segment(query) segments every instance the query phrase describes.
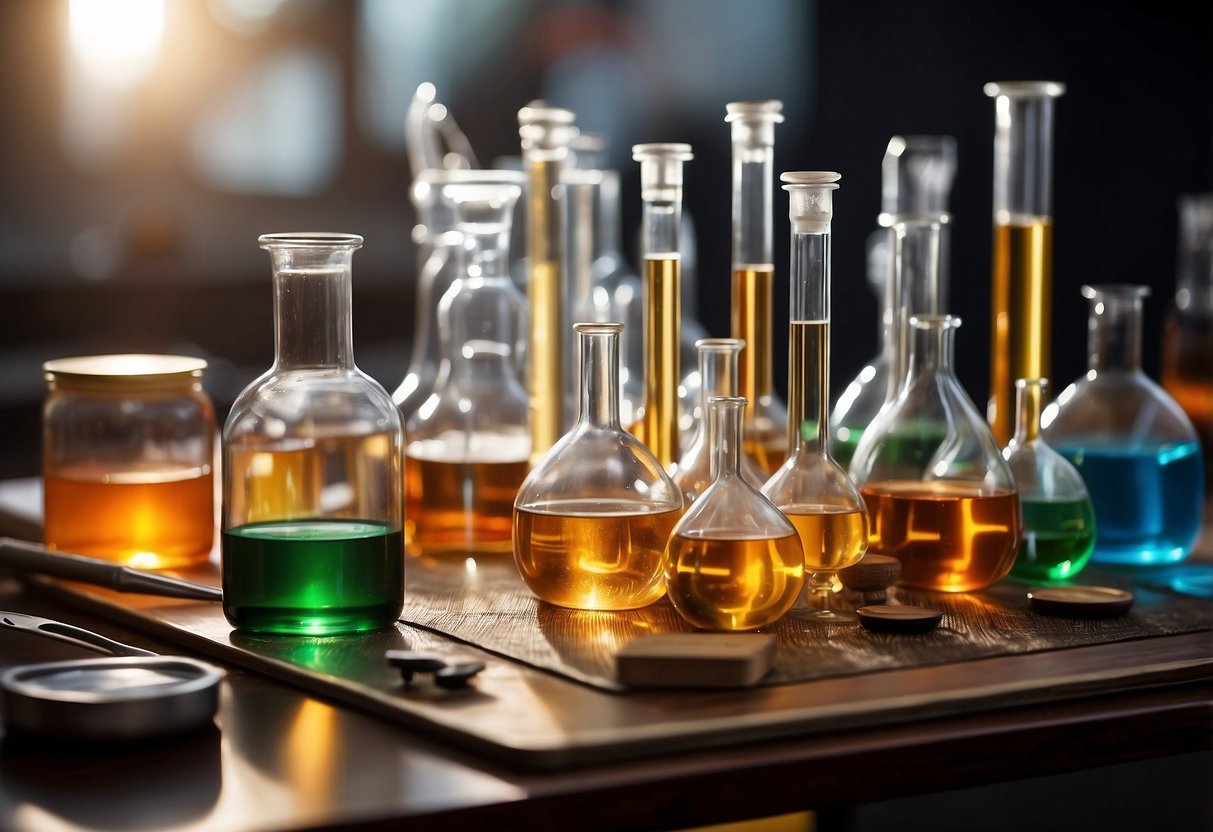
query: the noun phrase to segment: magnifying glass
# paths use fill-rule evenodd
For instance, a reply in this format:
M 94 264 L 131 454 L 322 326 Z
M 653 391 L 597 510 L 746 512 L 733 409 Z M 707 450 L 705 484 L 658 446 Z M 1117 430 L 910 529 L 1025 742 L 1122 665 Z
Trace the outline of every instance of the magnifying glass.
M 0 701 L 6 729 L 13 733 L 74 740 L 105 741 L 130 741 L 181 734 L 209 723 L 217 712 L 219 684 L 224 674 L 221 669 L 195 659 L 161 656 L 68 624 L 20 613 L 0 611 L 0 627 L 57 640 L 106 654 L 110 657 L 17 666 L 0 674 Z

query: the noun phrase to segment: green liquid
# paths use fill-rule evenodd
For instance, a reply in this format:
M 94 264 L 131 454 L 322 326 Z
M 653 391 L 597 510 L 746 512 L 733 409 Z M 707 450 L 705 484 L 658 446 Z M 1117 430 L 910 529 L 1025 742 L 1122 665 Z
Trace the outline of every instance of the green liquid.
M 1092 556 L 1095 544 L 1095 518 L 1093 506 L 1089 499 L 1071 500 L 1035 500 L 1021 499 L 1023 526 L 1023 538 L 1010 575 L 1028 581 L 1059 581 L 1073 576 L 1083 569 Z
M 401 531 L 382 523 L 356 520 L 312 520 L 253 523 L 226 531 L 222 538 L 223 605 L 226 617 L 237 628 L 243 631 L 318 635 L 362 631 L 391 626 L 397 619 L 403 606 L 403 540 Z

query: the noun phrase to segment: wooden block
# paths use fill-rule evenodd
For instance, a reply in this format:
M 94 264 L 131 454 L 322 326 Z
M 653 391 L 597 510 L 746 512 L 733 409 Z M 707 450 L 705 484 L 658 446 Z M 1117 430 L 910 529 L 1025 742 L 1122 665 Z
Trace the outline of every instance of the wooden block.
M 631 686 L 678 687 L 737 687 L 754 685 L 772 668 L 775 659 L 776 643 L 774 636 L 765 634 L 669 633 L 640 636 L 624 647 L 617 656 L 617 675 L 620 683 Z

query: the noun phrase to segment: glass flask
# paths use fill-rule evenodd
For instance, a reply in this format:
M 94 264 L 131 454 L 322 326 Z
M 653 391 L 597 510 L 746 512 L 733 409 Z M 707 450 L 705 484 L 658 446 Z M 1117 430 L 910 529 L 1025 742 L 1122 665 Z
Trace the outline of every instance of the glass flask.
M 713 630 L 748 630 L 766 626 L 785 616 L 800 595 L 804 582 L 804 552 L 797 530 L 774 505 L 748 482 L 740 469 L 743 458 L 742 418 L 747 402 L 743 397 L 711 397 L 707 403 L 712 431 L 712 482 L 674 527 L 665 554 L 665 587 L 672 605 L 693 626 Z
M 695 435 L 680 459 L 673 473 L 674 481 L 682 491 L 684 502 L 689 506 L 715 479 L 712 467 L 716 444 L 711 438 L 712 413 L 707 402 L 712 397 L 731 397 L 736 395 L 738 383 L 738 358 L 745 342 L 738 339 L 709 338 L 696 341 L 703 407 L 707 416 L 698 422 Z M 746 452 L 743 437 L 743 446 L 739 464 L 742 477 L 754 488 L 761 488 L 768 476 Z
M 513 501 L 529 467 L 528 399 L 515 371 L 515 356 L 526 347 L 526 302 L 509 277 L 509 243 L 513 209 L 522 191 L 519 184 L 452 184 L 443 185 L 442 195 L 452 211 L 464 244 L 459 257 L 461 275 L 442 299 L 437 312 L 444 357 L 433 394 L 407 423 L 404 465 L 405 489 L 405 546 L 413 554 L 428 555 L 454 554 L 463 557 L 480 553 L 510 552 Z
M 1017 401 L 1016 433 L 1003 452 L 1003 456 L 1010 468 L 1019 494 L 1022 522 L 1022 536 L 1019 551 L 1010 574 L 1021 580 L 1051 582 L 1071 578 L 1080 572 L 1090 559 L 1095 545 L 1095 509 L 1079 472 L 1040 437 L 1040 419 L 1047 386 L 1046 379 L 1020 379 L 1016 381 Z
M 519 110 L 518 117 L 524 164 L 529 180 L 527 192 L 527 256 L 529 268 L 527 294 L 530 317 L 527 384 L 530 397 L 530 428 L 532 439 L 532 462 L 536 462 L 560 437 L 566 426 L 565 367 L 567 319 L 568 277 L 565 264 L 565 246 L 567 205 L 562 180 L 571 142 L 577 134 L 573 113 L 567 110 L 544 106 L 537 102 Z
M 782 511 L 800 535 L 808 574 L 807 590 L 815 602 L 809 616 L 826 621 L 854 620 L 854 615 L 829 610 L 829 596 L 841 589 L 836 572 L 862 560 L 867 544 L 867 518 L 864 503 L 847 474 L 831 457 L 828 426 L 832 193 L 841 177 L 836 172 L 786 172 L 781 178 L 789 195 L 789 215 L 791 220 L 788 431 L 789 458 L 768 480 L 761 492 Z
M 726 105 L 726 122 L 731 124 L 732 150 L 732 274 L 731 320 L 732 336 L 745 342 L 740 358 L 739 391 L 751 403 L 745 414 L 745 454 L 757 461 L 768 476 L 781 466 L 787 455 L 787 408 L 774 391 L 772 354 L 774 266 L 772 238 L 772 211 L 774 126 L 784 121 L 780 100 L 733 102 Z
M 631 428 L 667 470 L 671 470 L 680 455 L 679 390 L 680 378 L 681 258 L 679 243 L 682 204 L 683 164 L 693 158 L 689 144 L 642 144 L 633 146 L 633 158 L 641 163 L 642 227 L 642 249 L 645 261 L 645 396 L 639 419 Z
M 906 380 L 892 406 L 881 413 L 861 438 L 851 465 L 851 474 L 859 486 L 871 518 L 869 552 L 900 558 L 902 565 L 900 582 L 909 586 L 953 592 L 981 589 L 994 583 L 1010 572 L 1018 549 L 1021 519 L 1018 494 L 1010 471 L 988 427 L 953 374 L 953 339 L 960 320 L 952 316 L 912 317 L 910 361 Z
M 899 303 L 890 292 L 894 242 L 892 227 L 897 218 L 939 218 L 946 223 L 948 202 L 957 167 L 956 141 L 952 137 L 939 135 L 893 136 L 886 150 L 882 164 L 882 209 L 877 220 L 878 228 L 868 237 L 866 265 L 869 286 L 877 296 L 880 308 L 879 353 L 860 372 L 839 397 L 830 416 L 834 458 L 844 467 L 848 466 L 861 433 L 871 422 L 889 398 L 890 378 L 897 387 L 905 376 L 899 371 L 890 374 L 890 366 L 904 367 L 905 355 L 896 357 L 895 341 L 893 319 Z M 912 314 L 942 314 L 945 310 L 948 285 L 946 267 L 946 257 L 942 257 L 936 272 L 910 272 L 907 289 L 911 297 L 939 298 L 939 305 L 931 308 L 911 306 L 897 323 L 902 323 Z M 912 278 L 919 273 L 934 277 L 937 288 L 923 287 L 916 289 Z M 948 225 L 941 227 L 940 252 L 946 255 Z
M 402 432 L 399 413 L 386 391 L 355 366 L 352 354 L 351 299 L 351 259 L 363 238 L 345 234 L 271 234 L 258 240 L 272 257 L 275 323 L 275 360 L 271 368 L 239 394 L 223 431 L 223 476 L 222 561 L 224 614 L 238 630 L 327 635 L 389 626 L 398 618 L 403 602 L 402 481 Z
M 1014 424 L 1014 381 L 1019 378 L 1045 378 L 1051 375 L 1053 217 L 1052 194 L 1053 123 L 1055 99 L 1065 94 L 1065 84 L 1047 81 L 993 82 L 984 86 L 985 94 L 995 99 L 995 116 L 993 204 L 994 224 L 993 239 L 990 398 L 986 414 L 996 439 L 1002 445 L 1010 440 Z
M 201 383 L 207 361 L 183 355 L 88 355 L 52 360 L 42 366 L 50 392 L 43 408 L 43 496 L 44 540 L 49 548 L 106 559 L 139 568 L 175 568 L 207 562 L 214 544 L 214 409 Z
M 1213 481 L 1213 193 L 1181 196 L 1179 200 L 1180 225 L 1176 291 L 1174 301 L 1165 321 L 1161 381 L 1167 391 L 1185 411 L 1199 435 L 1203 450 L 1207 490 Z
M 618 404 L 619 323 L 576 323 L 582 367 L 578 421 L 529 474 L 519 490 L 514 506 L 513 540 L 515 561 L 525 583 L 540 599 L 559 606 L 593 610 L 616 610 L 643 607 L 661 598 L 664 550 L 670 533 L 681 514 L 683 502 L 679 490 L 650 451 L 620 426 Z
M 1150 294 L 1147 286 L 1109 284 L 1083 287 L 1083 295 L 1090 300 L 1089 371 L 1061 393 L 1042 418 L 1045 440 L 1074 464 L 1084 478 L 1096 509 L 1097 533 L 1093 561 L 1112 564 L 1145 565 L 1177 562 L 1187 557 L 1200 531 L 1204 475 L 1199 441 L 1191 423 L 1177 403 L 1141 371 L 1141 319 L 1143 298 Z

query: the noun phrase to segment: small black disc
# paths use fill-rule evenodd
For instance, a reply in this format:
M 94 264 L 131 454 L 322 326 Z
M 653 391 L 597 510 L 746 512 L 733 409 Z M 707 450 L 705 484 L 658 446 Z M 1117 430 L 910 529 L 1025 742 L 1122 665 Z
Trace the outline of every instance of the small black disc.
M 1133 605 L 1134 596 L 1128 591 L 1110 587 L 1094 586 L 1059 586 L 1037 588 L 1028 592 L 1028 598 L 1033 610 L 1044 615 L 1074 618 L 1087 618 L 1110 617 L 1127 613 Z
M 862 625 L 871 631 L 890 633 L 918 633 L 927 632 L 936 628 L 942 619 L 943 613 L 937 610 L 922 607 L 903 605 L 869 605 L 858 608 L 856 612 Z

